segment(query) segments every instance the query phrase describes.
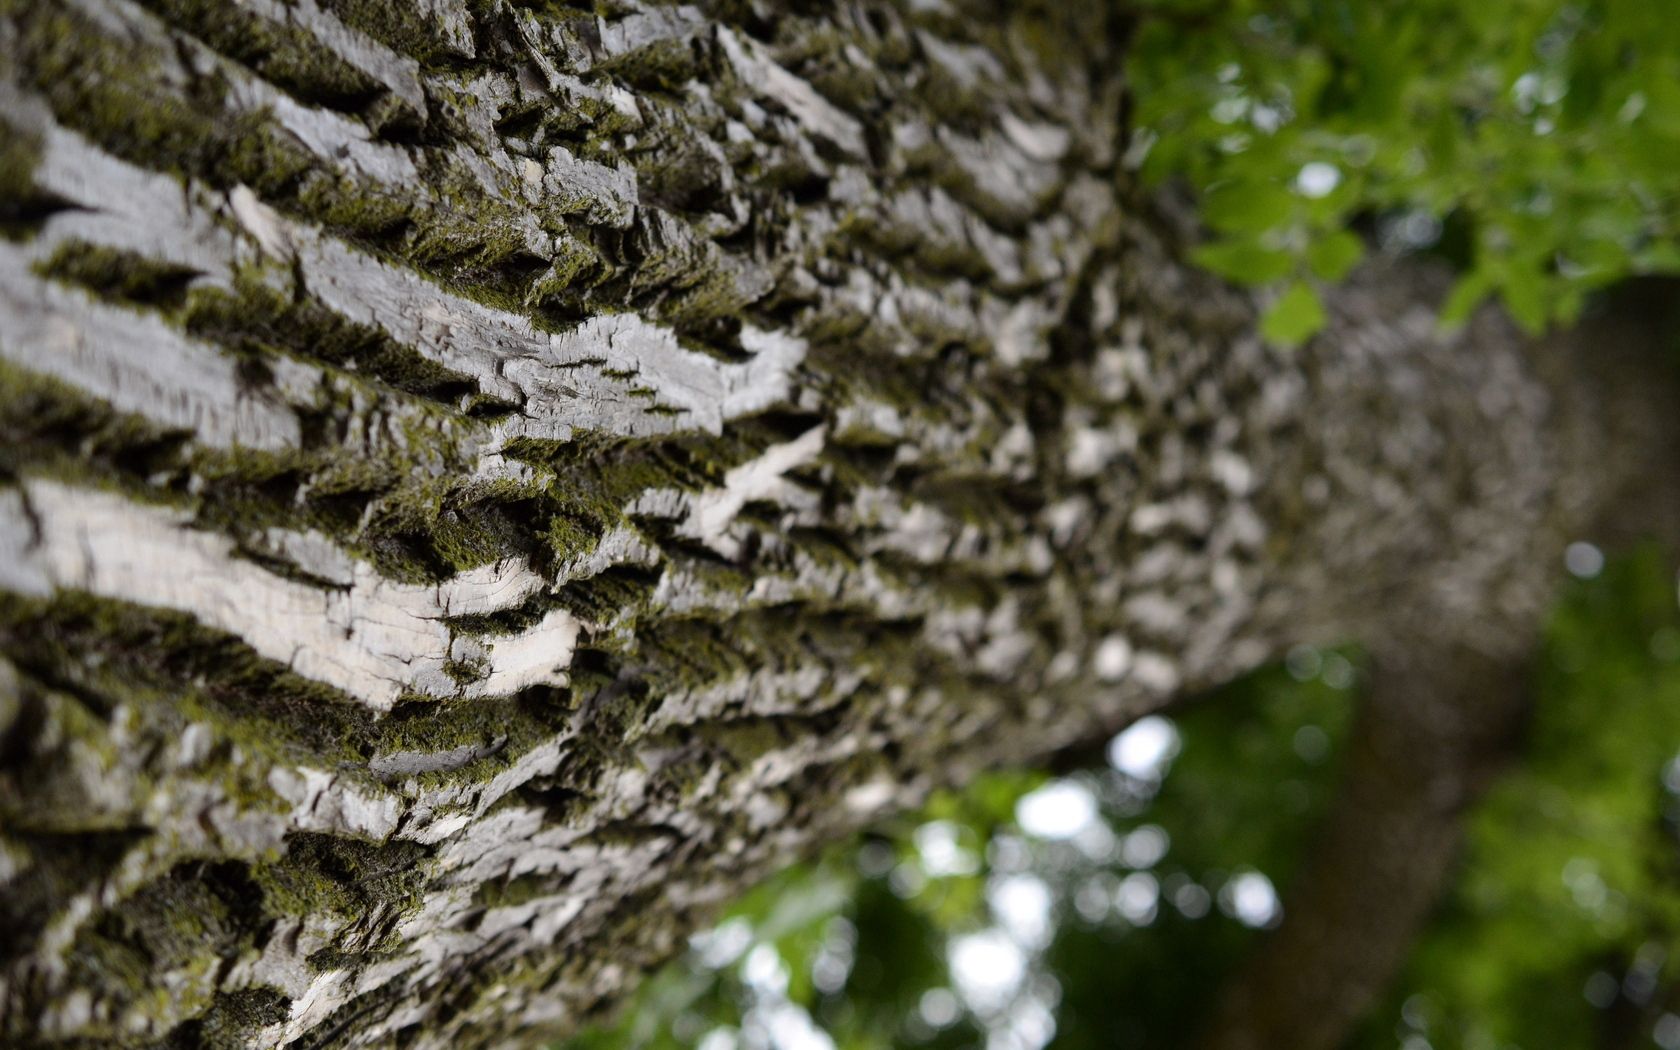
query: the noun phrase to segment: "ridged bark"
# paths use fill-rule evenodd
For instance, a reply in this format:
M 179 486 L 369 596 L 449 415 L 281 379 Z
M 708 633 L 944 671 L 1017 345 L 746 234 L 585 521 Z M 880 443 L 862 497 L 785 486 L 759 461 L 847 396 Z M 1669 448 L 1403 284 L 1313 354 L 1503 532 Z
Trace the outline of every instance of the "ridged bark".
M 1500 659 L 1526 645 L 1564 539 L 1629 472 L 1591 396 L 1490 314 L 1453 337 L 1435 327 L 1436 275 L 1379 263 L 1334 297 L 1329 332 L 1299 352 L 1276 351 L 1253 335 L 1256 304 L 1178 261 L 1179 232 L 1136 194 L 1124 166 L 1123 20 L 1061 4 L 521 2 L 490 0 L 0 0 L 0 928 L 0 1040 L 10 1046 L 463 1048 L 530 1044 L 575 1027 L 755 876 L 979 768 L 1066 748 L 1269 658 L 1301 638 L 1359 638 L 1420 623 Z

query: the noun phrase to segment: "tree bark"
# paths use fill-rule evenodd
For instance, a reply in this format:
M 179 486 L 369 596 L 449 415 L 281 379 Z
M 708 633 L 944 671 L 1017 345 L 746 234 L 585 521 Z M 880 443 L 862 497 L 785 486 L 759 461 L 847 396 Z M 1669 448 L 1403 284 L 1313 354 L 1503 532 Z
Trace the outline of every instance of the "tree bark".
M 1550 591 L 1561 544 L 1651 464 L 1618 443 L 1668 435 L 1655 389 L 1607 414 L 1604 370 L 1523 342 L 1491 311 L 1451 336 L 1433 322 L 1441 276 L 1420 265 L 1377 263 L 1333 297 L 1331 329 L 1300 352 L 1274 350 L 1253 335 L 1257 304 L 1178 260 L 1185 233 L 1141 195 L 1124 169 L 1124 20 L 1101 5 L 609 3 L 593 8 L 496 0 L 0 0 L 0 886 L 0 1034 L 14 1046 L 455 1047 L 530 1045 L 575 1027 L 756 876 L 984 766 L 1049 754 L 1258 664 L 1295 641 L 1373 637 L 1405 621 L 1494 660 L 1524 645 Z

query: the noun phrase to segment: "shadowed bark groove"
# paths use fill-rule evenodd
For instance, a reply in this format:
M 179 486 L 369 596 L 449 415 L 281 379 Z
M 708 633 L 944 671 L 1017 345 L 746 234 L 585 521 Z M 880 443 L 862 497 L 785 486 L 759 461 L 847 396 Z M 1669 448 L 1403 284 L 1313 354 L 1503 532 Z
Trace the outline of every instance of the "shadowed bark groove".
M 1564 541 L 1642 461 L 1619 459 L 1605 413 L 1490 312 L 1451 336 L 1434 325 L 1439 273 L 1379 262 L 1334 296 L 1326 335 L 1295 354 L 1262 345 L 1251 299 L 1189 269 L 1121 166 L 1124 26 L 1074 4 L 520 4 L 505 0 L 0 0 L 0 919 L 0 1040 L 17 1046 L 484 1047 L 540 1043 L 607 1005 L 738 890 L 769 868 L 992 763 L 1029 759 L 1104 732 L 1307 641 L 1368 637 L 1394 607 L 1493 648 L 1530 635 Z

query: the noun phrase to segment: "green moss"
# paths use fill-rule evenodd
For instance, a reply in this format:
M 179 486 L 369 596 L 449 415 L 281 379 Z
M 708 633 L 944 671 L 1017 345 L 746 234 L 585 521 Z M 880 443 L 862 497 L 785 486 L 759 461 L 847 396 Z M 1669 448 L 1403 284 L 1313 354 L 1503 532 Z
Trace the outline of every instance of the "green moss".
M 499 908 L 514 907 L 559 892 L 555 877 L 550 875 L 528 875 L 502 881 L 492 881 L 481 884 L 475 892 L 473 901 L 476 906 L 487 908 Z
M 701 733 L 704 738 L 726 751 L 739 766 L 746 766 L 761 757 L 786 747 L 796 723 L 790 724 L 787 720 L 771 718 L 741 718 L 724 722 L 706 725 Z
M 35 186 L 33 175 L 41 160 L 41 143 L 38 136 L 25 131 L 4 120 L 0 120 L 0 237 L 11 240 L 22 239 L 32 232 L 39 220 L 53 209 L 53 201 Z
M 607 264 L 600 251 L 588 241 L 568 232 L 558 234 L 548 268 L 531 282 L 526 292 L 527 301 L 534 306 L 574 303 L 579 287 L 592 277 L 604 276 Z
M 289 1016 L 290 999 L 273 987 L 262 986 L 217 993 L 201 1016 L 184 1023 L 174 1030 L 158 1050 L 245 1050 L 260 1029 L 282 1022 Z
M 0 472 L 14 477 L 24 473 L 63 476 L 101 485 L 122 485 L 124 476 L 168 471 L 181 465 L 181 436 L 133 415 L 117 412 L 104 403 L 61 381 L 0 361 Z M 152 498 L 169 498 L 166 493 Z
M 25 724 L 9 735 L 10 768 L 0 780 L 0 823 L 16 832 L 37 835 L 67 835 L 119 832 L 131 824 L 131 814 L 102 803 L 95 788 L 83 776 L 89 764 L 102 771 L 121 768 L 123 757 L 111 723 L 116 700 L 92 689 L 73 693 L 26 681 L 23 687 Z M 158 724 L 176 721 L 167 717 L 147 719 L 150 724 L 135 735 L 144 735 Z M 143 790 L 150 778 L 142 774 L 133 777 Z M 160 738 L 168 731 L 164 728 L 154 735 Z
M 478 390 L 476 382 L 466 375 L 450 370 L 391 338 L 383 329 L 353 321 L 311 299 L 287 297 L 252 275 L 241 275 L 233 292 L 205 288 L 193 294 L 184 316 L 185 328 L 192 334 L 249 355 L 279 352 L 368 375 L 395 388 L 453 407 Z
M 794 547 L 820 565 L 831 570 L 850 571 L 858 569 L 863 563 L 860 554 L 848 537 L 842 531 L 822 528 L 795 527 L 787 531 L 787 539 Z
M 519 632 L 534 626 L 553 608 L 553 600 L 546 595 L 537 594 L 514 606 L 491 612 L 448 617 L 445 621 L 454 633 L 469 636 L 492 636 Z
M 453 42 L 439 33 L 439 25 L 436 17 L 429 17 L 422 6 L 403 0 L 324 0 L 323 6 L 337 14 L 344 22 L 403 54 L 412 56 L 426 64 L 446 63 L 457 56 L 458 49 Z
M 643 608 L 659 583 L 660 573 L 635 566 L 616 566 L 584 579 L 563 586 L 555 596 L 559 603 L 585 622 L 607 621 Z
M 299 211 L 321 223 L 324 227 L 360 244 L 378 250 L 399 248 L 416 223 L 424 217 L 423 205 L 411 196 L 405 197 L 363 186 L 350 177 L 330 170 L 318 170 L 300 183 L 296 197 L 296 206 Z
M 489 672 L 489 662 L 481 657 L 473 659 L 452 659 L 445 662 L 442 669 L 458 686 L 465 687 L 485 677 Z
M 569 672 L 572 694 L 579 699 L 593 697 L 616 681 L 620 669 L 619 656 L 600 637 L 590 639 L 593 644 L 579 647 L 574 653 Z
M 616 743 L 633 741 L 645 734 L 648 714 L 656 708 L 662 697 L 653 693 L 648 683 L 641 681 L 620 681 L 614 684 L 622 687 L 612 693 L 610 699 L 591 708 L 590 729 L 599 739 Z
M 157 74 L 157 59 L 134 47 L 125 48 L 103 34 L 82 15 L 19 2 L 11 14 L 20 32 L 12 49 L 18 59 L 21 73 L 44 95 L 60 121 L 83 130 L 113 152 L 128 158 L 145 157 L 164 160 L 200 155 L 212 135 L 212 126 L 203 114 L 220 108 L 220 89 L 208 79 L 195 87 L 206 109 L 190 109 L 173 103 Z
M 262 18 L 241 5 L 212 0 L 142 0 L 172 24 L 187 29 L 211 47 L 304 101 L 340 111 L 364 116 L 375 129 L 388 132 L 415 130 L 424 118 L 405 101 L 391 96 L 385 86 L 336 55 L 303 28 Z
M 261 888 L 272 911 L 283 915 L 309 915 L 324 911 L 350 916 L 361 915 L 376 907 L 400 910 L 418 906 L 429 878 L 427 871 L 432 852 L 428 847 L 397 839 L 378 845 L 330 835 L 300 832 L 287 835 L 285 856 L 253 867 L 250 878 Z
M 295 765 L 300 759 L 328 767 L 365 762 L 365 744 L 373 719 L 365 706 L 327 686 L 296 675 L 279 663 L 259 656 L 241 640 L 199 624 L 189 616 L 70 591 L 49 600 L 0 595 L 0 651 L 45 682 L 86 695 L 111 697 L 111 704 L 136 698 L 146 706 L 164 702 L 176 707 L 183 721 L 206 721 L 221 740 L 256 755 Z
M 36 264 L 34 268 L 41 275 L 81 286 L 103 297 L 131 304 L 171 309 L 180 306 L 185 300 L 187 285 L 198 274 L 190 268 L 152 259 L 135 252 L 110 248 L 72 239 L 60 245 L 49 258 Z
M 28 864 L 7 883 L 5 894 L 0 894 L 0 936 L 7 945 L 33 945 L 50 919 L 59 913 L 65 902 L 103 880 L 146 833 L 137 829 L 81 830 L 72 835 L 36 834 L 9 823 L 3 835 L 11 853 L 28 858 Z
M 251 880 L 245 864 L 235 861 L 217 862 L 187 861 L 151 882 L 83 929 L 65 958 L 71 986 L 92 990 L 97 998 L 108 997 L 130 1006 L 145 1006 L 145 990 L 151 988 L 160 972 L 192 970 L 237 957 L 250 947 L 264 922 L 263 893 Z M 157 1005 L 166 1011 L 192 1013 L 191 1002 L 164 1002 Z M 191 984 L 176 988 L 177 994 L 197 991 Z
M 566 716 L 566 705 L 527 701 L 520 697 L 486 697 L 464 701 L 412 698 L 400 704 L 378 724 L 374 739 L 378 753 L 408 752 L 433 753 L 464 746 L 486 746 L 501 741 L 500 753 L 516 755 L 552 735 Z
M 600 67 L 627 83 L 648 92 L 659 92 L 669 96 L 679 96 L 685 85 L 700 73 L 694 49 L 683 38 L 666 38 L 615 56 Z

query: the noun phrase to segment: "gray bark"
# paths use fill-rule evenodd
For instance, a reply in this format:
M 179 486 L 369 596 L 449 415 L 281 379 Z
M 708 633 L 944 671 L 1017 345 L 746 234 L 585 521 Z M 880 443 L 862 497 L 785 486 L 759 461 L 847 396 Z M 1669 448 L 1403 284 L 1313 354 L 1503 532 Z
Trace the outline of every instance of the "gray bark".
M 465 1047 L 531 1044 L 576 1027 L 757 875 L 990 764 L 1030 759 L 1090 738 L 1310 640 L 1452 637 L 1492 661 L 1524 650 L 1551 587 L 1558 548 L 1649 469 L 1666 424 L 1659 410 L 1602 410 L 1615 369 L 1522 342 L 1491 312 L 1450 336 L 1433 322 L 1440 277 L 1418 266 L 1378 263 L 1334 297 L 1330 330 L 1302 351 L 1273 350 L 1253 335 L 1256 304 L 1179 261 L 1184 232 L 1137 192 L 1124 166 L 1123 23 L 1062 5 L 515 3 L 510 0 L 0 0 L 0 955 L 0 1038 L 19 1046 Z

